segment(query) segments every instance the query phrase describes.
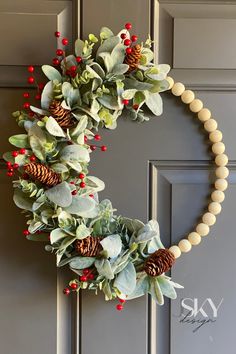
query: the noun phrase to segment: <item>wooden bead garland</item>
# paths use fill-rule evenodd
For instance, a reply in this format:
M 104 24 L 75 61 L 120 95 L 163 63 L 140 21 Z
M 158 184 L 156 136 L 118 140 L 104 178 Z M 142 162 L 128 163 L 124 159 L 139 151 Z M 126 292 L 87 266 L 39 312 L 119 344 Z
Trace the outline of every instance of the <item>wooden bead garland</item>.
M 186 253 L 190 251 L 193 245 L 197 245 L 201 243 L 201 239 L 209 234 L 211 226 L 215 224 L 216 220 L 216 215 L 220 214 L 222 209 L 221 204 L 225 198 L 224 192 L 228 186 L 226 179 L 229 175 L 229 171 L 227 167 L 228 159 L 227 155 L 225 153 L 225 146 L 222 140 L 223 136 L 221 131 L 217 129 L 218 125 L 216 120 L 212 118 L 211 111 L 207 108 L 203 107 L 203 102 L 195 97 L 194 91 L 189 90 L 185 90 L 185 86 L 181 82 L 174 83 L 174 81 L 171 77 L 167 77 L 167 81 L 169 82 L 171 91 L 174 96 L 180 96 L 182 102 L 189 105 L 190 112 L 196 113 L 199 120 L 203 124 L 205 131 L 209 133 L 209 140 L 212 144 L 212 151 L 215 155 L 215 162 L 216 168 L 215 172 L 216 178 L 214 185 L 215 189 L 211 194 L 211 201 L 208 206 L 208 211 L 203 214 L 202 221 L 198 224 L 193 232 L 190 232 L 187 238 L 181 239 L 177 245 L 172 245 L 169 249 L 176 259 L 180 257 L 182 253 Z

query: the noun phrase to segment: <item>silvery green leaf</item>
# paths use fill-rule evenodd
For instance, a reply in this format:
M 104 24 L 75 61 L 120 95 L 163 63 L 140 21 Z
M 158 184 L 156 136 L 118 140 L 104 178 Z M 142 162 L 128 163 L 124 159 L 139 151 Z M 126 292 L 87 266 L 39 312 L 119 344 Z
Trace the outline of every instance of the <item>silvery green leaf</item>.
M 46 157 L 46 154 L 44 149 L 42 145 L 42 141 L 37 136 L 31 135 L 33 136 L 29 136 L 29 141 L 31 148 L 34 153 L 34 154 L 39 160 L 44 161 Z
M 48 235 L 44 233 L 37 234 L 37 233 L 35 234 L 31 234 L 26 236 L 27 239 L 31 241 L 47 242 L 48 240 Z
M 118 43 L 113 49 L 111 53 L 111 55 L 114 65 L 113 63 L 113 67 L 119 65 L 125 65 L 127 64 L 123 64 L 125 57 L 125 47 L 122 43 Z M 122 74 L 124 73 L 119 73 Z
M 124 91 L 124 83 L 121 81 L 116 81 L 117 92 L 118 96 L 122 96 L 122 94 Z
M 41 97 L 41 106 L 44 110 L 48 110 L 50 104 L 53 98 L 53 82 L 51 81 L 49 81 L 45 86 L 42 92 Z M 45 115 L 47 115 L 47 113 L 42 113 Z M 38 113 L 37 111 L 36 113 Z
M 83 133 L 81 133 L 77 138 L 76 142 L 80 145 L 83 145 L 84 144 L 85 134 Z
M 65 181 L 61 183 L 47 190 L 46 190 L 45 194 L 50 201 L 59 206 L 63 207 L 67 207 L 71 204 L 72 200 L 71 190 L 67 182 L 66 183 Z
M 45 109 L 41 109 L 33 106 L 30 106 L 30 110 L 36 113 L 37 114 L 46 116 L 48 113 L 49 112 Z
M 75 136 L 81 134 L 86 128 L 88 124 L 88 117 L 86 115 L 82 115 L 80 119 L 75 128 L 73 128 L 70 132 L 71 136 Z
M 143 48 L 141 54 L 142 54 L 140 62 L 142 65 L 146 65 L 152 61 L 154 57 L 154 54 L 152 50 L 148 48 Z
M 77 39 L 75 42 L 75 52 L 76 56 L 78 56 L 82 57 L 83 53 L 83 49 L 85 44 L 81 39 Z
M 158 282 L 162 293 L 165 296 L 172 299 L 176 299 L 177 297 L 177 295 L 173 285 L 168 279 L 163 276 L 158 276 L 157 279 Z
M 73 88 L 73 86 L 68 82 L 64 82 L 62 85 L 62 93 L 64 97 L 64 98 L 68 98 L 70 93 L 71 88 Z
M 116 257 L 120 254 L 122 247 L 122 242 L 120 236 L 117 234 L 113 235 L 110 235 L 104 238 L 103 239 L 100 243 L 105 251 L 107 252 L 107 256 L 110 258 L 112 258 Z
M 77 145 L 68 145 L 61 150 L 60 157 L 61 161 L 62 161 L 66 163 L 71 162 L 71 163 L 76 162 L 89 162 L 90 160 L 90 158 L 89 153 L 87 149 L 81 146 Z
M 157 278 L 152 277 L 152 278 L 149 277 L 150 286 L 148 291 L 152 297 L 159 305 L 163 305 L 164 303 L 164 298 L 160 287 L 158 282 Z
M 28 162 L 28 158 L 27 154 L 23 155 L 19 154 L 16 158 L 15 156 L 15 164 L 16 162 L 19 166 L 23 166 Z
M 87 187 L 91 187 L 93 191 L 99 192 L 103 190 L 104 190 L 105 186 L 104 182 L 98 178 L 94 176 L 88 176 L 87 175 L 86 180 Z
M 92 101 L 91 108 L 91 112 L 96 114 L 96 112 L 97 114 L 100 108 L 100 106 L 96 99 L 93 99 Z
M 115 37 L 111 37 L 105 40 L 104 41 L 98 49 L 96 55 L 97 57 L 102 53 L 106 52 L 111 53 L 114 47 L 119 43 L 120 43 L 120 39 L 118 37 L 114 36 Z
M 69 166 L 73 169 L 78 172 L 81 172 L 82 171 L 82 167 L 80 163 L 75 161 L 76 162 L 67 162 L 68 166 Z
M 153 86 L 153 85 L 148 83 L 137 81 L 139 80 L 127 78 L 124 81 L 126 90 L 127 89 L 136 89 L 140 91 L 146 90 L 150 90 Z
M 44 224 L 40 221 L 33 220 L 30 224 L 28 228 L 29 232 L 33 234 L 34 233 L 42 228 L 43 225 L 44 227 Z
M 102 41 L 103 39 L 103 41 L 109 38 L 114 36 L 113 32 L 108 28 L 106 27 L 102 27 L 100 31 L 100 37 Z
M 66 135 L 62 128 L 60 126 L 54 118 L 50 116 L 51 117 L 48 117 L 46 121 L 46 125 L 45 125 L 48 132 L 52 135 L 58 137 L 65 137 Z
M 149 283 L 148 278 L 146 274 L 144 274 L 139 278 L 137 279 L 136 286 L 134 290 L 127 298 L 127 300 L 129 300 L 137 298 L 142 296 L 148 293 L 149 287 Z
M 95 267 L 96 267 L 99 274 L 107 278 L 108 279 L 112 279 L 114 278 L 114 274 L 112 270 L 110 262 L 106 259 L 97 259 L 95 262 Z
M 43 65 L 42 68 L 42 70 L 47 78 L 51 81 L 54 80 L 58 80 L 60 83 L 62 79 L 60 72 L 56 69 L 53 67 L 49 65 Z
M 93 43 L 97 43 L 98 42 L 98 38 L 93 34 L 89 34 L 89 40 Z
M 110 53 L 106 52 L 102 52 L 99 56 L 100 57 L 103 59 L 104 63 L 107 73 L 111 73 L 114 65 L 115 64 L 113 59 Z
M 28 140 L 28 135 L 26 134 L 16 134 L 18 135 L 14 135 L 9 138 L 9 142 L 13 145 L 20 148 L 26 148 L 30 147 Z
M 117 97 L 109 95 L 103 95 L 102 97 L 98 97 L 97 100 L 105 107 L 112 110 L 118 110 L 120 108 L 117 100 Z
M 89 215 L 95 211 L 97 216 L 98 211 L 96 207 L 96 203 L 93 199 L 89 197 L 85 197 L 77 195 L 76 195 L 72 198 L 72 202 L 70 206 L 64 209 L 68 212 L 72 214 L 76 214 L 76 215 L 84 217 L 89 217 L 86 215 Z
M 111 287 L 108 280 L 105 280 L 103 283 L 102 289 L 105 295 L 105 300 L 112 300 L 112 292 Z
M 85 238 L 91 234 L 91 230 L 90 229 L 85 226 L 87 225 L 82 224 L 78 226 L 76 230 L 76 235 L 77 239 L 83 239 Z
M 31 199 L 20 190 L 18 189 L 16 189 L 13 196 L 13 200 L 17 207 L 21 208 L 19 209 L 23 209 L 27 210 L 32 211 L 32 207 L 33 203 L 32 199 Z
M 138 104 L 140 106 L 145 102 L 145 98 L 146 98 L 143 92 L 139 91 L 138 90 L 135 94 L 133 103 L 136 104 Z
M 135 95 L 137 91 L 136 89 L 129 89 L 125 90 L 122 94 L 122 97 L 125 99 L 132 100 Z
M 55 228 L 57 229 L 52 230 L 50 234 L 50 240 L 51 244 L 57 243 L 57 242 L 62 240 L 63 239 L 67 237 L 71 237 L 68 234 L 61 229 L 59 228 Z
M 55 163 L 51 165 L 51 167 L 55 172 L 59 173 L 68 172 L 68 169 L 64 164 L 60 163 Z
M 115 280 L 113 286 L 117 288 L 122 293 L 126 295 L 128 295 L 132 294 L 136 286 L 136 271 L 134 266 L 133 263 L 130 262 L 118 275 Z
M 153 88 L 149 91 L 153 93 L 159 92 L 162 92 L 168 90 L 170 85 L 169 86 L 169 82 L 167 80 L 163 80 L 161 81 L 155 81 L 151 82 L 153 83 Z
M 98 114 L 93 114 L 95 113 L 91 112 L 91 109 L 86 107 L 79 107 L 80 110 L 86 113 L 96 121 L 99 122 L 100 120 L 100 116 L 99 118 Z
M 94 263 L 95 262 L 95 258 L 93 257 L 74 257 L 70 262 L 70 267 L 73 269 L 83 269 L 91 267 Z
M 100 78 L 104 79 L 105 77 L 105 73 L 103 69 L 98 63 L 94 62 L 90 64 L 90 67 L 92 67 L 94 71 L 98 74 Z
M 145 93 L 146 98 L 145 102 L 147 106 L 151 111 L 154 115 L 158 116 L 162 114 L 163 110 L 163 105 L 161 97 L 159 93 L 149 93 L 147 90 Z
M 70 110 L 71 108 L 72 107 L 68 104 L 67 104 L 66 100 L 63 100 L 61 103 L 61 107 L 65 109 Z
M 12 152 L 4 152 L 2 156 L 5 161 L 8 161 L 12 163 L 13 165 L 15 161 L 15 159 L 12 155 Z

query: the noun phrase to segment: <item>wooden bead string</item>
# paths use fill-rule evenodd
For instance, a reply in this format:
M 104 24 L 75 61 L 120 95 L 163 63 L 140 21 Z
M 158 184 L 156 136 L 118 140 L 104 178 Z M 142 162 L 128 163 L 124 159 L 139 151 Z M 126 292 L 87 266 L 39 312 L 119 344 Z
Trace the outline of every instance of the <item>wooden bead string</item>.
M 199 99 L 195 98 L 194 92 L 190 90 L 185 90 L 185 86 L 181 82 L 174 83 L 174 81 L 171 77 L 167 77 L 171 91 L 174 96 L 180 97 L 182 102 L 188 105 L 191 112 L 196 113 L 198 118 L 203 125 L 205 130 L 209 133 L 209 139 L 212 144 L 212 151 L 215 155 L 215 160 L 216 168 L 215 172 L 216 178 L 213 192 L 211 194 L 211 201 L 208 206 L 208 212 L 205 212 L 202 217 L 202 221 L 196 227 L 194 231 L 188 234 L 187 238 L 181 239 L 178 245 L 172 245 L 169 249 L 174 255 L 176 259 L 180 257 L 182 253 L 186 253 L 190 251 L 193 246 L 200 244 L 202 238 L 208 235 L 210 231 L 210 227 L 215 224 L 217 215 L 221 212 L 221 204 L 225 198 L 224 191 L 228 188 L 228 183 L 226 179 L 229 175 L 229 171 L 227 167 L 228 159 L 227 155 L 225 153 L 225 146 L 222 140 L 223 136 L 221 131 L 217 129 L 218 125 L 215 119 L 213 119 L 210 110 L 204 107 L 203 106 L 203 102 Z

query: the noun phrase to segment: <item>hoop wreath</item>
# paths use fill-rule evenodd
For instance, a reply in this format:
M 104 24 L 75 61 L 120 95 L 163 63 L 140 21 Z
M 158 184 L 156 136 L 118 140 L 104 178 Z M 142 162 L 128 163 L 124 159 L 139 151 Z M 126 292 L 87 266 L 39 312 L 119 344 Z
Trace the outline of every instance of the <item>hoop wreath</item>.
M 31 105 L 29 92 L 22 93 L 25 100 L 22 110 L 13 113 L 19 126 L 26 132 L 9 137 L 9 142 L 18 149 L 4 154 L 8 177 L 18 174 L 18 179 L 13 181 L 14 193 L 13 199 L 16 205 L 23 210 L 27 218 L 27 228 L 22 232 L 28 240 L 46 242 L 45 250 L 56 254 L 57 267 L 69 266 L 76 275 L 64 290 L 65 295 L 84 289 L 93 290 L 96 294 L 100 289 L 104 292 L 106 301 L 118 298 L 117 310 L 122 311 L 125 301 L 149 294 L 162 306 L 165 296 L 175 300 L 176 296 L 175 288 L 183 287 L 174 282 L 166 275 L 180 255 L 190 251 L 193 245 L 199 245 L 202 238 L 209 234 L 210 228 L 216 221 L 216 217 L 221 211 L 221 204 L 224 200 L 229 171 L 227 167 L 228 159 L 222 139 L 222 133 L 217 128 L 217 123 L 209 111 L 191 90 L 186 90 L 184 85 L 167 76 L 170 68 L 167 64 L 154 65 L 150 37 L 143 43 L 137 44 L 138 36 L 130 34 L 131 24 L 127 23 L 117 36 L 107 27 L 102 27 L 99 39 L 91 33 L 85 42 L 78 38 L 75 43 L 75 54 L 66 55 L 66 49 L 69 42 L 67 38 L 61 38 L 60 32 L 55 32 L 59 47 L 53 60 L 53 66 L 43 65 L 42 70 L 49 80 L 46 84 L 37 82 L 33 65 L 28 67 L 29 76 L 27 81 L 30 86 L 36 84 L 37 91 L 35 99 L 40 101 L 40 108 Z M 90 154 L 96 150 L 107 151 L 107 145 L 100 145 L 101 136 L 97 132 L 98 128 L 115 129 L 119 117 L 125 109 L 127 118 L 140 122 L 148 121 L 147 109 L 157 116 L 162 114 L 162 101 L 160 93 L 170 89 L 173 95 L 179 97 L 184 104 L 188 105 L 191 112 L 195 113 L 207 132 L 215 155 L 216 175 L 215 186 L 208 209 L 202 216 L 202 220 L 189 235 L 168 249 L 161 242 L 159 226 L 156 220 L 151 220 L 145 224 L 138 220 L 116 215 L 109 200 L 98 201 L 98 193 L 106 187 L 99 178 L 89 175 Z

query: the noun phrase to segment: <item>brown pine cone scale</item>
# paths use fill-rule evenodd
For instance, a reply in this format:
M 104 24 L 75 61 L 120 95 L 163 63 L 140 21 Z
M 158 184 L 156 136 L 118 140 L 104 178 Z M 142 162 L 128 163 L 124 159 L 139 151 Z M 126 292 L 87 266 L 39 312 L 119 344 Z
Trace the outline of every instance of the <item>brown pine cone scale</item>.
M 149 256 L 146 261 L 144 265 L 144 269 L 147 274 L 154 277 L 158 276 L 166 272 L 171 269 L 171 268 L 175 262 L 175 258 L 173 254 L 167 249 L 159 249 Z
M 132 48 L 132 52 L 130 54 L 126 54 L 125 58 L 124 63 L 129 65 L 129 69 L 128 69 L 127 73 L 129 73 L 136 69 L 137 69 L 138 66 L 140 62 L 141 54 L 141 46 L 137 44 L 138 45 L 133 46 Z
M 57 184 L 61 183 L 61 179 L 60 175 L 48 167 L 40 163 L 34 162 L 27 164 L 24 167 L 25 172 L 31 176 L 34 180 L 41 182 L 41 183 L 46 185 L 49 187 L 51 187 Z
M 71 114 L 71 111 L 66 109 L 61 106 L 61 102 L 56 100 L 53 100 L 50 105 L 49 107 L 49 111 L 53 117 L 61 127 L 62 128 L 67 128 L 71 127 L 75 124 L 75 120 L 73 118 Z
M 91 257 L 96 257 L 101 252 L 102 248 L 100 242 L 102 239 L 102 237 L 98 236 L 88 236 L 85 238 L 80 240 L 76 240 L 74 246 L 76 251 L 80 256 Z

